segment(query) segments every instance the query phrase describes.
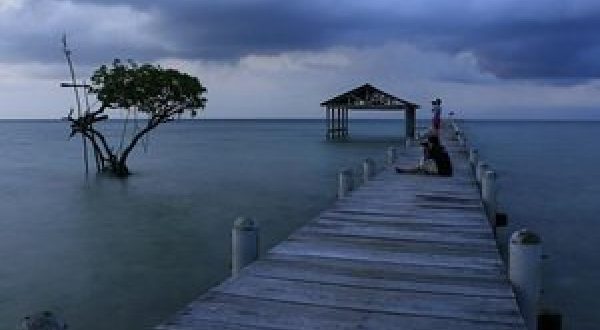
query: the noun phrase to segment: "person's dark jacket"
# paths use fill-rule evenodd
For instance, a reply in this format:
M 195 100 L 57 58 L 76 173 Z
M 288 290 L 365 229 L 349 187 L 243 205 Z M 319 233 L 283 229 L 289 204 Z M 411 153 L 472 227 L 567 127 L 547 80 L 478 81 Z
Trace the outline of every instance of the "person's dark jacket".
M 445 176 L 453 176 L 453 170 L 451 162 L 449 155 L 443 146 L 438 145 L 431 148 L 428 152 L 428 157 L 434 160 L 438 171 L 438 175 Z

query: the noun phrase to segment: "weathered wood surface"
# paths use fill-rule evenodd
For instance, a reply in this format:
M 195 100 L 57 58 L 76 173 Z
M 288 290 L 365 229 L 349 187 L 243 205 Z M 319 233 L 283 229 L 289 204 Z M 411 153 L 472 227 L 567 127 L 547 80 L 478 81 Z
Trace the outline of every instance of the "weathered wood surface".
M 239 277 L 229 280 L 210 290 L 170 320 L 157 328 L 162 330 L 229 329 L 241 330 L 250 329 L 445 329 L 525 329 L 515 298 L 497 249 L 492 230 L 485 217 L 478 191 L 464 153 L 453 140 L 445 139 L 456 171 L 452 178 L 397 174 L 388 169 L 321 214 L 245 269 Z M 404 151 L 399 160 L 400 165 L 413 165 L 420 154 L 416 147 Z

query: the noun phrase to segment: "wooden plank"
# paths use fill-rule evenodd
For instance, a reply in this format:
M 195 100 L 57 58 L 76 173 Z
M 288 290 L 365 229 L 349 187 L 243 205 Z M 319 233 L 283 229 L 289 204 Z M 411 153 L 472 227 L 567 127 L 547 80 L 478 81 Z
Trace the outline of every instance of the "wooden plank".
M 450 295 L 418 292 L 398 291 L 355 287 L 269 278 L 261 278 L 250 276 L 243 276 L 234 280 L 230 280 L 217 287 L 215 291 L 247 297 L 320 306 L 345 308 L 373 312 L 379 312 L 392 314 L 486 322 L 511 325 L 520 323 L 520 316 L 514 308 L 514 302 L 507 298 L 465 296 L 454 294 Z
M 270 250 L 274 253 L 293 255 L 316 256 L 314 257 L 322 256 L 332 258 L 379 261 L 400 264 L 426 265 L 444 267 L 460 267 L 482 269 L 502 269 L 500 260 L 491 256 L 487 257 L 464 255 L 457 255 L 450 253 L 443 254 L 441 253 L 436 254 L 426 251 L 421 253 L 413 252 L 403 252 L 400 250 L 387 249 L 370 245 L 347 244 L 318 241 L 310 242 L 300 242 L 287 240 Z
M 243 325 L 255 329 L 274 329 L 297 330 L 331 329 L 342 330 L 372 329 L 383 330 L 430 330 L 434 329 L 455 330 L 475 329 L 484 330 L 498 330 L 521 329 L 513 325 L 455 319 L 421 317 L 414 315 L 403 315 L 399 318 L 397 314 L 377 313 L 361 310 L 277 301 L 266 299 L 254 299 L 237 295 L 211 292 L 192 304 L 188 307 L 189 313 L 180 315 L 170 326 L 161 328 L 161 330 L 182 330 L 215 329 L 211 327 L 204 327 L 207 321 Z
M 320 218 L 329 219 L 355 219 L 365 221 L 376 222 L 396 221 L 400 224 L 452 226 L 461 227 L 468 227 L 488 229 L 491 233 L 491 229 L 482 216 L 473 214 L 464 214 L 460 213 L 453 216 L 440 216 L 435 212 L 425 214 L 420 212 L 415 212 L 404 209 L 405 213 L 400 213 L 396 211 L 386 211 L 375 208 L 360 208 L 354 207 L 345 209 L 336 209 L 322 214 Z
M 302 228 L 289 238 L 294 239 L 300 239 L 304 237 L 314 237 L 317 239 L 323 239 L 330 238 L 334 240 L 341 238 L 353 239 L 366 242 L 373 241 L 379 241 L 383 243 L 397 244 L 399 248 L 410 244 L 418 244 L 423 245 L 424 250 L 428 246 L 432 246 L 437 245 L 450 248 L 460 248 L 470 250 L 475 250 L 496 252 L 496 243 L 487 239 L 478 238 L 473 235 L 461 235 L 457 233 L 450 235 L 446 233 L 424 232 L 426 231 L 395 230 L 389 227 L 382 230 L 375 227 L 356 226 L 357 228 L 346 226 L 324 226 L 320 223 L 315 223 Z
M 415 281 L 440 281 L 444 283 L 470 283 L 475 286 L 482 285 L 486 285 L 486 283 L 507 283 L 507 281 L 503 276 L 503 270 L 495 269 L 488 269 L 442 266 L 432 265 L 402 264 L 379 261 L 361 260 L 328 257 L 322 256 L 317 257 L 311 256 L 276 254 L 278 253 L 270 253 L 257 262 L 263 261 L 275 264 L 283 263 L 288 264 L 297 264 L 308 268 L 315 267 L 321 269 L 326 269 L 332 266 L 340 272 L 349 272 L 357 276 L 363 276 L 371 278 L 383 278 L 393 280 L 400 280 L 409 279 Z
M 353 214 L 339 215 L 323 215 L 314 221 L 324 224 L 333 223 L 344 223 L 348 225 L 367 226 L 371 228 L 386 227 L 394 228 L 398 230 L 417 231 L 428 231 L 448 234 L 451 233 L 469 233 L 478 234 L 482 237 L 486 237 L 493 236 L 490 228 L 480 222 L 467 222 L 450 220 L 446 221 L 431 221 L 428 219 L 418 219 L 414 217 L 409 217 L 405 218 L 399 217 L 375 216 L 369 216 Z
M 497 251 L 495 246 L 469 245 L 456 242 L 411 239 L 407 238 L 382 237 L 371 237 L 363 235 L 343 234 L 332 232 L 327 232 L 315 230 L 311 230 L 309 226 L 304 229 L 299 231 L 289 237 L 287 241 L 310 242 L 324 242 L 355 245 L 361 247 L 371 247 L 391 251 L 414 252 L 421 252 L 426 251 L 430 253 L 480 256 L 482 257 L 490 255 L 494 259 L 497 255 Z
M 492 240 L 493 236 L 489 232 L 482 230 L 472 230 L 472 228 L 468 228 L 464 230 L 455 226 L 453 231 L 450 231 L 446 228 L 439 229 L 439 226 L 424 226 L 419 227 L 407 225 L 402 226 L 392 222 L 375 224 L 372 222 L 362 222 L 345 219 L 332 220 L 328 219 L 320 219 L 317 221 L 313 222 L 306 226 L 300 230 L 313 230 L 319 232 L 346 235 L 352 235 L 369 237 L 397 239 L 418 240 L 433 242 L 434 241 L 475 245 L 496 247 L 496 243 Z M 451 232 L 454 235 L 447 235 Z
M 283 328 L 269 327 L 265 325 L 259 327 L 253 324 L 252 325 L 246 324 L 237 324 L 229 322 L 223 321 L 215 321 L 211 319 L 202 320 L 202 329 L 221 330 L 278 330 Z M 193 330 L 198 328 L 191 323 L 185 324 L 181 324 L 182 322 L 173 321 L 172 323 L 166 323 L 155 328 L 158 330 L 181 329 L 179 330 Z M 182 318 L 184 318 L 188 315 L 181 315 Z
M 368 200 L 342 200 L 336 204 L 339 206 L 354 205 L 358 204 L 363 207 L 371 208 L 375 208 L 383 210 L 390 209 L 426 210 L 428 212 L 432 210 L 441 210 L 445 211 L 454 210 L 465 213 L 480 213 L 483 209 L 483 205 L 462 205 L 438 203 L 400 202 L 390 202 L 383 200 L 374 201 Z
M 504 281 L 498 281 L 494 282 L 482 281 L 475 285 L 471 282 L 478 279 L 477 277 L 468 277 L 460 279 L 443 276 L 439 276 L 431 278 L 418 277 L 413 273 L 397 271 L 397 266 L 390 269 L 384 269 L 384 273 L 376 273 L 363 263 L 357 263 L 350 267 L 341 267 L 335 263 L 331 264 L 323 263 L 317 265 L 307 262 L 288 261 L 280 262 L 272 260 L 266 261 L 259 261 L 245 270 L 248 275 L 260 277 L 298 280 L 308 282 L 332 284 L 355 287 L 380 289 L 394 291 L 404 291 L 425 292 L 443 294 L 454 294 L 468 296 L 507 298 L 514 298 L 513 294 Z

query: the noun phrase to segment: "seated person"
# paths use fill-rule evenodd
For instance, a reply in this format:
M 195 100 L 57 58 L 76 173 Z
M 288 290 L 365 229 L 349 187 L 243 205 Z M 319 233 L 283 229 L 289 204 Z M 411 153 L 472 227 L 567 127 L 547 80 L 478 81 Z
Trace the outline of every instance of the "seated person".
M 434 135 L 429 135 L 427 141 L 422 143 L 424 155 L 421 163 L 416 168 L 403 169 L 396 166 L 396 173 L 411 173 L 445 176 L 452 176 L 453 172 L 451 161 L 449 156 L 446 150 L 440 143 L 438 136 Z

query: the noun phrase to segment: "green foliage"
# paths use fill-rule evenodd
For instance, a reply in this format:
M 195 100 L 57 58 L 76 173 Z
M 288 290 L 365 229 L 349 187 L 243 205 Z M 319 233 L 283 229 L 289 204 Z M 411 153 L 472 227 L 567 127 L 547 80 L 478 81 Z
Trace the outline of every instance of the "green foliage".
M 88 112 L 74 119 L 70 114 L 68 118 L 71 123 L 72 134 L 82 134 L 91 144 L 95 153 L 98 171 L 109 171 L 120 177 L 127 177 L 130 173 L 126 162 L 133 149 L 144 136 L 161 124 L 173 120 L 174 116 L 188 112 L 193 116 L 197 115 L 197 110 L 205 107 L 206 100 L 203 96 L 206 90 L 197 78 L 173 69 L 165 69 L 159 66 L 148 64 L 139 65 L 131 60 L 126 62 L 116 59 L 111 66 L 104 65 L 95 71 L 91 79 L 92 84 L 89 91 L 95 94 L 101 105 L 98 110 Z M 147 124 L 137 131 L 137 126 L 131 139 L 123 148 L 116 151 L 110 147 L 104 135 L 94 127 L 95 123 L 107 120 L 108 116 L 105 111 L 110 109 L 124 109 L 128 111 L 132 110 L 148 114 Z M 123 137 L 126 130 L 126 125 L 123 130 Z
M 139 65 L 131 60 L 124 62 L 116 58 L 111 67 L 104 65 L 95 71 L 91 79 L 92 83 L 90 92 L 95 93 L 103 108 L 122 109 L 135 108 L 139 111 L 161 119 L 170 119 L 173 115 L 188 112 L 193 116 L 196 114 L 196 110 L 204 108 L 207 99 L 202 96 L 206 90 L 197 78 L 173 69 L 167 69 L 150 64 Z

